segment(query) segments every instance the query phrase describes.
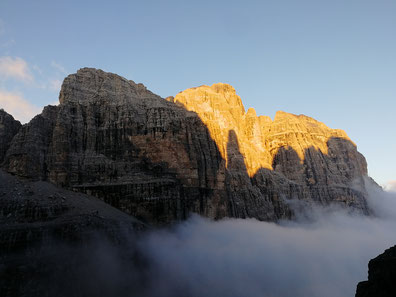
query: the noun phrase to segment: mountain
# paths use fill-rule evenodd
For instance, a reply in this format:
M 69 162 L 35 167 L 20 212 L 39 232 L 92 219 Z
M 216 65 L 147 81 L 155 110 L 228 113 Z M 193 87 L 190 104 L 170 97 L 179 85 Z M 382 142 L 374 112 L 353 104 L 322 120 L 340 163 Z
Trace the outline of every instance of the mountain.
M 396 245 L 383 252 L 382 254 L 371 260 L 369 262 L 368 280 L 360 282 L 357 287 L 356 297 L 391 297 L 396 296 L 396 285 L 395 281 L 396 277 Z
M 265 116 L 257 116 L 253 109 L 245 110 L 241 100 L 232 86 L 222 83 L 189 89 L 165 100 L 146 89 L 144 85 L 135 83 L 117 75 L 90 68 L 84 68 L 65 78 L 60 93 L 59 106 L 46 106 L 42 113 L 20 128 L 15 135 L 10 131 L 5 143 L 0 143 L 0 151 L 5 151 L 2 167 L 8 173 L 33 180 L 43 180 L 64 188 L 95 196 L 117 208 L 145 222 L 156 224 L 165 224 L 184 219 L 192 212 L 214 219 L 227 217 L 248 218 L 271 221 L 295 216 L 294 206 L 298 201 L 307 206 L 337 204 L 363 214 L 370 214 L 366 201 L 367 193 L 364 186 L 367 170 L 366 161 L 344 131 L 329 128 L 324 124 L 306 116 L 278 112 L 273 120 Z
M 4 110 L 0 112 L 0 296 L 132 296 L 149 296 L 151 273 L 156 269 L 145 256 L 139 243 L 151 226 L 168 224 L 185 219 L 193 212 L 214 219 L 229 217 L 274 221 L 293 218 L 301 210 L 307 210 L 315 206 L 337 205 L 362 214 L 370 214 L 366 199 L 367 164 L 364 158 L 344 131 L 332 129 L 308 116 L 277 112 L 274 120 L 265 116 L 257 116 L 253 108 L 245 112 L 241 99 L 232 86 L 221 83 L 189 89 L 165 99 L 153 94 L 142 85 L 113 74 L 90 68 L 84 68 L 64 79 L 58 106 L 48 106 L 28 123 L 23 126 Z

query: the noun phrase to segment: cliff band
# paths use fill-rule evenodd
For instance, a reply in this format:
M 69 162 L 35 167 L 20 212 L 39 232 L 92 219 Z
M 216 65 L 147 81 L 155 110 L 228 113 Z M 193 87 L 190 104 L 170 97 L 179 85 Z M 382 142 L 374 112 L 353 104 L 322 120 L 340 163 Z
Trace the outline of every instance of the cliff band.
M 62 86 L 58 106 L 48 106 L 28 124 L 21 127 L 4 112 L 0 113 L 0 135 L 7 133 L 0 141 L 0 161 L 4 158 L 2 166 L 9 173 L 31 179 L 47 180 L 56 185 L 95 196 L 129 214 L 150 223 L 161 224 L 184 219 L 192 212 L 208 217 L 218 219 L 225 217 L 254 218 L 261 220 L 276 220 L 293 216 L 293 202 L 298 201 L 308 204 L 326 205 L 335 203 L 365 214 L 370 212 L 367 206 L 364 179 L 367 175 L 366 161 L 344 131 L 331 129 L 322 123 L 303 115 L 298 116 L 278 111 L 273 121 L 269 117 L 257 116 L 253 109 L 245 110 L 241 100 L 232 86 L 222 83 L 189 89 L 165 100 L 149 91 L 142 85 L 113 74 L 90 68 L 83 68 L 65 79 Z

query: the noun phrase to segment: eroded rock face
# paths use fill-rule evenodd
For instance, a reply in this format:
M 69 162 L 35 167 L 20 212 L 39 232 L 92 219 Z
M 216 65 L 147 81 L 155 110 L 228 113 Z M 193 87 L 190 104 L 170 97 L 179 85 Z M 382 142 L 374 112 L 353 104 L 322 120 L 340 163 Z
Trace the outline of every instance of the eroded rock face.
M 0 164 L 1 164 L 12 140 L 19 130 L 21 126 L 20 122 L 16 120 L 10 115 L 2 109 L 0 109 Z
M 52 135 L 57 115 L 59 110 L 57 106 L 46 106 L 42 113 L 36 116 L 27 124 L 21 127 L 17 134 L 15 136 L 5 157 L 5 167 L 11 173 L 22 177 L 45 180 L 48 174 L 47 167 L 47 160 L 50 147 L 52 140 Z
M 232 86 L 220 83 L 209 86 L 203 86 L 186 90 L 178 94 L 169 100 L 184 107 L 188 110 L 196 112 L 209 130 L 219 149 L 228 169 L 236 156 L 234 150 L 240 151 L 237 155 L 242 160 L 236 168 L 245 168 L 253 187 L 258 187 L 261 193 L 269 199 L 294 197 L 301 200 L 318 201 L 324 204 L 335 201 L 348 204 L 367 213 L 363 176 L 367 176 L 367 165 L 365 159 L 357 150 L 355 145 L 343 130 L 331 129 L 324 124 L 304 115 L 298 116 L 281 111 L 277 112 L 273 121 L 268 116 L 257 116 L 255 110 L 251 107 L 246 113 L 241 100 Z
M 213 140 L 197 115 L 162 99 L 149 91 L 143 86 L 116 75 L 93 69 L 82 69 L 66 78 L 61 89 L 59 106 L 51 107 L 45 112 L 31 121 L 17 136 L 7 154 L 5 165 L 7 171 L 18 175 L 47 180 L 57 185 L 70 188 L 97 196 L 124 211 L 151 222 L 161 223 L 184 219 L 191 212 L 197 212 L 210 217 L 223 217 L 227 215 L 227 209 L 224 185 L 224 168 L 222 159 Z M 37 142 L 38 148 L 30 147 L 34 138 Z
M 41 115 L 37 116 L 16 135 L 5 157 L 4 168 L 9 172 L 22 176 L 47 180 L 57 185 L 94 195 L 124 211 L 146 221 L 157 223 L 165 223 L 186 218 L 191 211 L 208 217 L 218 219 L 224 217 L 252 217 L 262 220 L 274 220 L 293 216 L 288 200 L 293 198 L 310 203 L 315 202 L 324 205 L 335 201 L 363 213 L 369 213 L 366 203 L 363 177 L 367 175 L 365 160 L 343 131 L 330 129 L 323 124 L 305 116 L 299 116 L 278 112 L 273 122 L 269 117 L 257 116 L 252 108 L 245 113 L 241 100 L 232 87 L 225 84 L 216 84 L 211 87 L 204 86 L 184 91 L 173 98 L 163 99 L 149 91 L 142 85 L 113 74 L 94 69 L 84 68 L 66 78 L 61 89 L 59 106 L 46 108 Z
M 368 275 L 368 280 L 359 283 L 357 287 L 356 297 L 389 297 L 396 296 L 396 281 L 395 283 L 396 275 L 396 246 L 388 249 L 382 254 L 371 260 L 370 261 L 368 267 L 369 268 Z

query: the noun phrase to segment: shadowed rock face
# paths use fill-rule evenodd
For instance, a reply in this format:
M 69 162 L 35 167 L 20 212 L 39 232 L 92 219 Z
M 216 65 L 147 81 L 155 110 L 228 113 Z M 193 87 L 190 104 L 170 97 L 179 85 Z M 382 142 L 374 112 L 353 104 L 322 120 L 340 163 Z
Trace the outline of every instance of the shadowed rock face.
M 60 106 L 48 107 L 43 113 L 21 129 L 8 152 L 4 166 L 8 172 L 22 176 L 47 180 L 59 186 L 70 188 L 97 196 L 124 211 L 150 222 L 161 223 L 184 219 L 189 212 L 197 212 L 210 217 L 223 217 L 227 215 L 224 184 L 224 166 L 221 168 L 222 159 L 206 128 L 195 114 L 164 100 L 146 89 L 143 85 L 129 81 L 119 76 L 92 69 L 81 69 L 78 73 L 67 77 L 64 82 L 60 94 Z M 33 140 L 38 144 L 34 147 Z
M 140 276 L 145 269 L 139 264 L 143 257 L 138 258 L 134 243 L 142 230 L 146 230 L 148 226 L 94 197 L 80 193 L 76 193 L 56 187 L 48 182 L 39 181 L 33 182 L 14 177 L 0 169 L 0 296 L 20 296 L 39 297 L 44 296 L 131 296 L 120 292 L 127 290 L 138 289 L 141 282 Z M 114 281 L 114 275 L 120 276 L 126 274 L 125 280 Z M 113 270 L 116 265 L 123 268 L 123 273 Z
M 145 221 L 160 224 L 185 219 L 191 211 L 215 219 L 226 217 L 252 217 L 262 220 L 274 220 L 291 217 L 293 213 L 287 200 L 294 198 L 310 203 L 315 202 L 324 205 L 334 202 L 349 206 L 351 210 L 368 213 L 363 177 L 367 175 L 366 161 L 343 131 L 330 129 L 323 124 L 305 116 L 299 116 L 278 112 L 273 122 L 269 117 L 257 117 L 253 109 L 245 113 L 242 103 L 231 86 L 224 84 L 217 84 L 210 87 L 205 86 L 184 91 L 173 98 L 163 99 L 149 91 L 142 85 L 113 74 L 94 69 L 84 68 L 65 78 L 60 94 L 60 105 L 47 107 L 27 125 L 23 126 L 13 140 L 7 152 L 3 166 L 8 172 L 29 178 L 47 180 L 57 185 L 96 196 L 116 207 Z
M 42 113 L 34 117 L 28 125 L 22 125 L 10 144 L 10 148 L 6 153 L 4 165 L 8 168 L 12 169 L 10 173 L 23 177 L 46 180 L 47 170 L 47 162 L 46 162 L 50 147 L 54 126 L 58 112 L 58 108 L 55 106 L 46 106 Z
M 391 297 L 396 296 L 396 281 L 395 283 L 396 275 L 396 246 L 388 249 L 382 254 L 371 260 L 370 261 L 368 267 L 369 268 L 368 275 L 368 281 L 363 281 L 358 284 L 356 293 L 355 297 Z
M 0 165 L 8 149 L 11 141 L 20 128 L 21 126 L 20 122 L 15 120 L 14 118 L 2 109 L 0 109 Z

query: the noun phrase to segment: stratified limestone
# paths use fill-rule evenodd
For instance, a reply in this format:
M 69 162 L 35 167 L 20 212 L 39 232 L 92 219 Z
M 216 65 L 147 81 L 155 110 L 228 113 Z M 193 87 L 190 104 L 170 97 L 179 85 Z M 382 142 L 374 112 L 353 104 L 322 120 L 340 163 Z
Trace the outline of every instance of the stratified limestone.
M 237 168 L 244 168 L 239 172 L 247 172 L 253 185 L 259 188 L 260 193 L 272 200 L 276 197 L 290 198 L 294 197 L 302 200 L 315 201 L 326 204 L 334 201 L 341 202 L 367 212 L 363 177 L 367 175 L 367 165 L 365 159 L 357 150 L 356 146 L 343 130 L 331 129 L 324 124 L 304 115 L 295 115 L 281 111 L 277 112 L 273 121 L 267 116 L 257 116 L 254 109 L 250 108 L 246 113 L 241 100 L 231 85 L 219 83 L 211 86 L 203 86 L 186 90 L 176 95 L 171 101 L 197 113 L 210 132 L 226 162 L 227 170 L 236 153 L 229 153 L 236 149 L 243 160 Z M 230 134 L 234 138 L 239 141 L 230 141 Z M 234 149 L 229 148 L 236 145 Z
M 23 125 L 13 139 L 9 149 L 5 157 L 5 165 L 9 170 L 9 172 L 22 177 L 45 180 L 48 173 L 47 168 L 47 159 L 52 139 L 52 135 L 58 111 L 58 106 L 46 106 L 41 114 L 36 116 L 27 124 Z
M 267 116 L 257 116 L 254 109 L 250 108 L 246 113 L 241 100 L 231 85 L 219 83 L 211 86 L 203 86 L 186 90 L 180 93 L 176 97 L 169 100 L 183 106 L 188 110 L 196 112 L 209 130 L 212 137 L 218 146 L 223 158 L 228 161 L 227 150 L 228 139 L 230 131 L 234 131 L 239 142 L 239 149 L 244 158 L 248 173 L 252 177 L 260 169 L 264 168 L 273 170 L 274 160 L 280 149 L 289 149 L 295 152 L 302 164 L 306 158 L 307 149 L 315 149 L 325 155 L 330 155 L 328 141 L 338 138 L 350 142 L 352 151 L 355 146 L 343 130 L 331 129 L 324 124 L 304 115 L 295 115 L 281 111 L 277 112 L 273 121 Z M 353 151 L 357 167 L 353 175 L 358 176 L 368 174 L 364 157 Z
M 16 120 L 10 115 L 2 109 L 0 109 L 0 165 L 5 155 L 13 138 L 17 133 L 19 130 L 21 126 L 20 122 Z
M 315 202 L 320 204 L 339 203 L 359 212 L 368 213 L 363 178 L 367 176 L 366 161 L 343 131 L 330 129 L 323 124 L 308 117 L 278 112 L 273 122 L 269 117 L 259 116 L 250 108 L 246 114 L 240 98 L 230 85 L 218 84 L 189 89 L 165 100 L 147 90 L 144 86 L 125 79 L 117 75 L 90 68 L 84 68 L 65 79 L 60 94 L 60 106 L 46 108 L 41 115 L 37 116 L 16 135 L 5 157 L 4 168 L 9 172 L 22 176 L 47 180 L 57 185 L 94 195 L 126 212 L 149 222 L 164 223 L 185 219 L 191 211 L 215 219 L 226 217 L 252 217 L 262 220 L 275 220 L 293 216 L 288 201 L 293 198 L 309 203 Z
M 227 204 L 224 186 L 224 170 L 223 161 L 207 129 L 202 123 L 197 115 L 162 99 L 149 91 L 141 84 L 136 84 L 116 75 L 93 69 L 84 68 L 65 79 L 60 94 L 60 105 L 49 109 L 26 125 L 16 137 L 7 154 L 5 165 L 7 171 L 17 175 L 47 180 L 59 186 L 70 188 L 97 196 L 124 211 L 151 222 L 167 222 L 184 219 L 191 212 L 197 212 L 210 217 L 227 217 Z M 37 149 L 33 147 L 33 138 L 37 144 Z

